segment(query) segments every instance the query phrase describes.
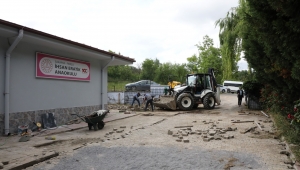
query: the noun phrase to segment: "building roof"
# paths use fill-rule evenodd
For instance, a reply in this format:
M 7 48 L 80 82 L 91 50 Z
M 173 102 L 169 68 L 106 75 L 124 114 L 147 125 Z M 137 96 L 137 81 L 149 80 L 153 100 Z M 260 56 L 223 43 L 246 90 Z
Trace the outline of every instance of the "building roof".
M 0 19 L 0 24 L 18 29 L 22 29 L 27 32 L 28 32 L 42 36 L 52 39 L 56 40 L 70 44 L 84 48 L 90 50 L 111 56 L 115 56 L 117 58 L 128 61 L 129 62 L 136 62 L 135 59 L 127 57 L 113 53 L 102 50 L 97 48 L 80 43 L 73 41 L 60 37 L 50 34 L 37 30 L 24 26 L 20 25 L 7 21 Z

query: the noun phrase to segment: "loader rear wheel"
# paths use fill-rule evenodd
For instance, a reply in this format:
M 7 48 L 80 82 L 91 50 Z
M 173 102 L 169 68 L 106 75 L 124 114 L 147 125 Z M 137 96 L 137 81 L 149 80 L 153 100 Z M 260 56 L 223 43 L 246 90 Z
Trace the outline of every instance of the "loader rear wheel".
M 190 95 L 192 94 L 187 93 L 183 93 L 179 95 L 177 99 L 177 103 L 179 108 L 181 109 L 179 110 L 191 110 L 193 108 L 194 104 L 194 100 L 192 96 Z
M 213 94 L 211 93 L 210 93 L 206 95 L 203 100 L 203 104 L 205 109 L 214 109 L 215 105 L 215 99 Z

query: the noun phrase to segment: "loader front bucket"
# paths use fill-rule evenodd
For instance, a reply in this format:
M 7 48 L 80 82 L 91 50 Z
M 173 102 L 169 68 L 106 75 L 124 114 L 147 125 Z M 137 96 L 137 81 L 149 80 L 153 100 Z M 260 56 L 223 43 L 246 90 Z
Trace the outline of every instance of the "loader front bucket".
M 154 100 L 153 105 L 157 107 L 163 108 L 165 109 L 176 110 L 176 102 L 174 97 L 172 96 L 159 96 L 161 97 L 157 100 Z

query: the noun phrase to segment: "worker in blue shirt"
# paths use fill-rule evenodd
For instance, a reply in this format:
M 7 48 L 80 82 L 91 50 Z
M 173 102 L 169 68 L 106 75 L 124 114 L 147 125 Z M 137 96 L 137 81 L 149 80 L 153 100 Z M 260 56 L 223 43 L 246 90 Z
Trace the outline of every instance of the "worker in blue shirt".
M 140 93 L 138 92 L 135 96 L 134 94 L 133 100 L 131 105 L 132 107 L 134 103 L 136 99 L 137 103 L 138 102 L 139 107 L 140 107 L 140 103 L 139 99 Z

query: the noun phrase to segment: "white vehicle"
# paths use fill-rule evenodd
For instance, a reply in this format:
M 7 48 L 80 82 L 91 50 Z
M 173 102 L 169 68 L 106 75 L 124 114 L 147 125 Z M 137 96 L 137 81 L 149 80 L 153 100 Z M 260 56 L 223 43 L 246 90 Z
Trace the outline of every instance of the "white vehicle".
M 228 89 L 224 86 L 220 84 L 218 84 L 218 87 L 220 87 L 220 92 L 225 93 L 227 90 Z
M 229 81 L 225 80 L 223 84 L 223 86 L 227 88 L 227 93 L 236 93 L 240 86 L 241 87 L 243 84 L 243 82 L 239 81 Z

